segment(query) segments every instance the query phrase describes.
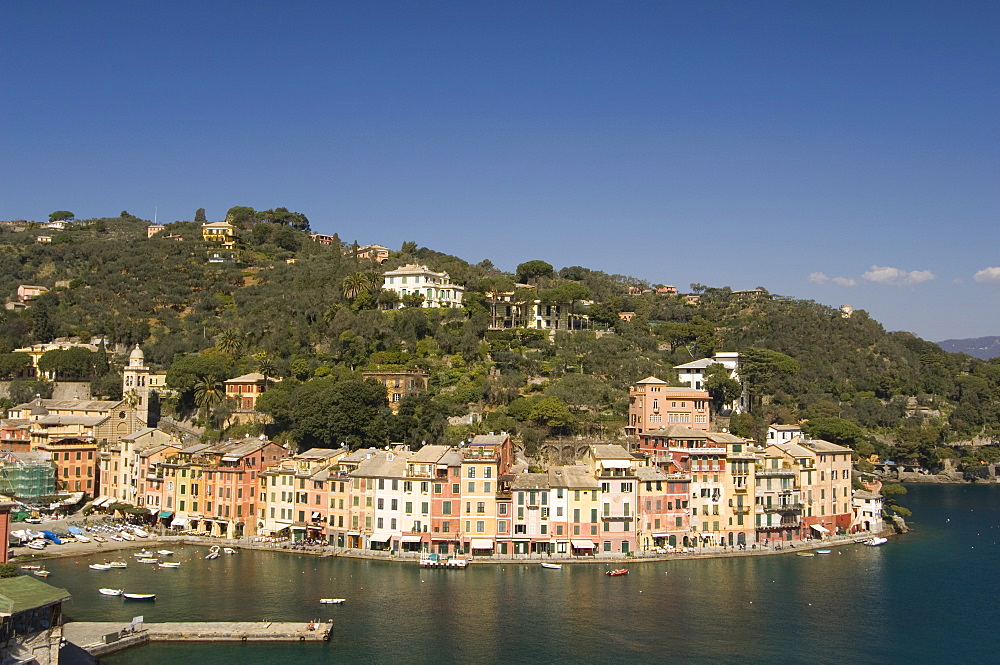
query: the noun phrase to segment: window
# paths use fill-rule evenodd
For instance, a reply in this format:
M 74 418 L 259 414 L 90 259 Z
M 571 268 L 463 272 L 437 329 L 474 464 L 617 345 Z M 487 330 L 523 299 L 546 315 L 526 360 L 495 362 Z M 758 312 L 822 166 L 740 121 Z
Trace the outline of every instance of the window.
M 405 512 L 408 514 L 412 513 L 412 502 L 405 502 Z
M 481 514 L 485 513 L 485 502 L 477 502 L 477 514 Z
M 475 478 L 476 476 L 476 469 L 474 466 L 470 466 L 468 470 L 468 478 Z
M 472 481 L 468 483 L 468 493 L 473 494 L 475 493 L 475 483 L 476 482 Z
M 377 509 L 382 510 L 384 509 L 384 500 L 383 498 L 379 498 L 378 500 L 377 498 Z
M 485 530 L 485 521 L 481 520 L 477 520 L 476 525 L 476 532 L 479 533 L 483 533 Z
M 631 482 L 625 482 L 621 483 L 621 491 L 624 492 L 632 492 L 633 490 L 633 483 Z
M 492 476 L 492 467 L 485 467 L 483 477 L 486 478 L 491 478 Z

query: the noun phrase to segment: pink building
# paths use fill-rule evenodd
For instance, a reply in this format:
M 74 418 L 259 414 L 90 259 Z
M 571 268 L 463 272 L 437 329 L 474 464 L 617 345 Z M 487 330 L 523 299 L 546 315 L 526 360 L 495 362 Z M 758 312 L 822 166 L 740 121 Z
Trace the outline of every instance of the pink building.
M 630 387 L 628 424 L 625 432 L 630 435 L 639 435 L 646 431 L 673 425 L 681 425 L 696 430 L 709 431 L 710 427 L 709 393 L 705 390 L 683 387 L 669 386 L 666 382 L 651 376 Z
M 594 445 L 588 450 L 587 458 L 596 479 L 600 484 L 600 531 L 596 538 L 600 542 L 599 553 L 610 554 L 628 554 L 636 549 L 636 528 L 638 513 L 638 487 L 637 462 L 629 452 L 619 445 Z

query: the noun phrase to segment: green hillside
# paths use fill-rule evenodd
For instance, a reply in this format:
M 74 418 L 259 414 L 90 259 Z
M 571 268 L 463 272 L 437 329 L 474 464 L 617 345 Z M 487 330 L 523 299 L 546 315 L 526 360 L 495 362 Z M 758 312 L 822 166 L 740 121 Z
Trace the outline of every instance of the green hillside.
M 836 309 L 766 293 L 734 293 L 730 289 L 690 285 L 699 302 L 676 295 L 652 292 L 643 280 L 575 266 L 558 269 L 529 256 L 515 274 L 504 274 L 486 260 L 475 264 L 407 242 L 383 265 L 350 257 L 350 246 L 326 247 L 310 240 L 306 217 L 280 209 L 258 213 L 248 208 L 232 209 L 241 235 L 231 263 L 208 260 L 220 248 L 202 241 L 198 222 L 175 222 L 151 239 L 146 237 L 148 222 L 131 216 L 94 220 L 56 232 L 5 224 L 0 230 L 0 288 L 12 302 L 21 283 L 51 288 L 24 311 L 4 311 L 0 319 L 0 373 L 14 379 L 24 366 L 12 349 L 58 337 L 103 338 L 120 348 L 142 343 L 149 365 L 164 371 L 179 394 L 160 404 L 162 413 L 208 425 L 208 437 L 252 433 L 256 426 L 227 427 L 232 406 L 212 401 L 212 384 L 253 370 L 284 379 L 259 404 L 275 421 L 268 434 L 304 445 L 362 445 L 392 442 L 457 441 L 475 431 L 516 431 L 529 451 L 547 437 L 574 435 L 615 437 L 625 423 L 628 385 L 651 374 L 675 382 L 672 366 L 721 351 L 743 352 L 752 396 L 752 413 L 733 417 L 730 427 L 736 433 L 760 438 L 768 423 L 806 420 L 815 434 L 850 445 L 865 457 L 874 454 L 936 466 L 946 457 L 959 458 L 971 476 L 982 459 L 997 459 L 996 447 L 956 445 L 974 438 L 990 441 L 997 435 L 1000 364 L 945 351 L 908 333 L 888 333 L 862 310 L 845 319 Z M 391 311 L 379 308 L 395 296 L 381 291 L 381 272 L 410 262 L 446 271 L 467 290 L 463 309 L 439 310 L 410 306 Z M 514 280 L 535 285 L 514 295 L 572 305 L 582 329 L 553 335 L 528 329 L 490 330 L 489 294 L 513 290 Z M 389 413 L 381 388 L 363 380 L 359 370 L 372 367 L 422 368 L 431 374 L 429 392 L 401 401 L 399 416 Z M 116 372 L 95 366 L 65 368 L 92 377 L 95 393 L 115 396 Z M 447 427 L 448 416 L 483 413 L 486 419 L 472 425 Z M 719 378 L 710 387 L 720 402 L 732 388 Z M 51 244 L 35 241 L 40 233 L 51 234 Z M 620 319 L 619 312 L 634 312 L 631 322 Z

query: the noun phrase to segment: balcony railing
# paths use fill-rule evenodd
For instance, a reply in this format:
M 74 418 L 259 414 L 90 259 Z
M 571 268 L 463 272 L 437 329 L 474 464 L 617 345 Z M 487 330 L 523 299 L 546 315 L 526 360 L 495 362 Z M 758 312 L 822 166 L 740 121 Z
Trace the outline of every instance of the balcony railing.
M 757 477 L 794 477 L 798 472 L 794 469 L 787 468 L 789 469 L 759 469 L 755 472 Z
M 765 513 L 798 513 L 802 512 L 802 503 L 786 503 L 788 504 L 765 505 L 763 509 Z

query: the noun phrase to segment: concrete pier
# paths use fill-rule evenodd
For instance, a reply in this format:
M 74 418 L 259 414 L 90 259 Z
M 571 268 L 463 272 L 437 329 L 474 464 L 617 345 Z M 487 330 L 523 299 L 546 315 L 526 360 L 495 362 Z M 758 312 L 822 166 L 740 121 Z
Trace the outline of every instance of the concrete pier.
M 186 622 L 144 623 L 136 630 L 131 630 L 129 624 L 118 622 L 69 622 L 63 626 L 64 638 L 93 656 L 102 656 L 130 647 L 153 642 L 190 641 L 239 642 L 319 642 L 328 640 L 333 628 L 332 620 L 324 623 L 284 622 Z

